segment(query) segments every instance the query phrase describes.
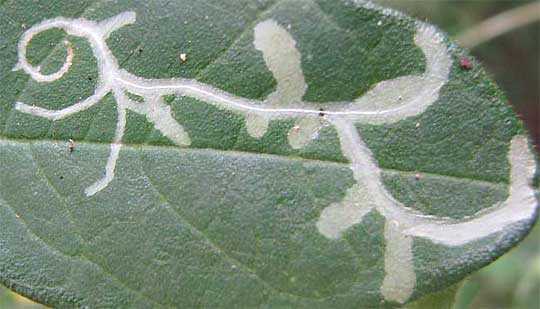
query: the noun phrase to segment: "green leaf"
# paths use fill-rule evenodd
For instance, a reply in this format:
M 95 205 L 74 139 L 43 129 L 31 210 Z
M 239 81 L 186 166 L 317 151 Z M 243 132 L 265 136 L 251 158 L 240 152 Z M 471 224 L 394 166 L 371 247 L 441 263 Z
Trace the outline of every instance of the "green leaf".
M 444 290 L 430 294 L 411 303 L 406 307 L 409 309 L 430 309 L 434 308 L 447 309 L 451 309 L 455 308 L 454 304 L 458 293 L 463 283 L 459 283 Z
M 395 308 L 453 285 L 513 247 L 527 232 L 537 217 L 537 199 L 531 183 L 536 167 L 524 130 L 500 92 L 473 58 L 471 68 L 460 64 L 467 53 L 446 39 L 435 27 L 392 11 L 359 1 L 271 0 L 199 1 L 180 0 L 143 2 L 57 1 L 5 1 L 0 4 L 0 282 L 22 294 L 52 307 L 179 308 Z

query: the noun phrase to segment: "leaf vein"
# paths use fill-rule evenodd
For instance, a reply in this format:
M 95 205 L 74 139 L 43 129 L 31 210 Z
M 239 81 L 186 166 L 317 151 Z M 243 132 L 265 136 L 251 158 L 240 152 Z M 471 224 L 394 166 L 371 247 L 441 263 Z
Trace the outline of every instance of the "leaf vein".
M 186 219 L 183 216 L 177 208 L 173 207 L 171 203 L 164 193 L 162 193 L 154 183 L 150 175 L 145 169 L 144 164 L 140 164 L 143 166 L 143 171 L 147 177 L 150 185 L 159 196 L 167 205 L 166 209 L 180 222 L 184 222 L 194 233 L 205 240 L 215 251 L 222 253 L 224 258 L 232 264 L 241 267 L 246 273 L 250 274 L 270 290 L 276 293 L 293 297 L 299 299 L 315 299 L 313 298 L 309 298 L 283 291 L 271 285 L 258 275 L 256 271 L 233 257 L 224 249 L 219 246 L 206 234 Z M 139 152 L 141 162 L 144 161 L 142 152 Z
M 75 230 L 75 232 L 80 240 L 83 247 L 87 246 L 86 245 L 77 224 L 75 224 L 74 217 L 70 208 L 69 207 L 65 197 L 60 193 L 35 156 L 34 150 L 32 144 L 29 145 L 30 151 L 29 151 L 31 158 L 35 165 L 38 171 L 42 176 L 49 186 L 57 196 L 67 213 L 70 219 L 71 224 Z M 82 260 L 83 259 L 99 268 L 102 272 L 118 282 L 123 288 L 139 296 L 148 300 L 152 303 L 164 306 L 164 305 L 152 299 L 148 296 L 128 286 L 128 284 L 115 275 L 110 271 L 81 252 L 79 256 Z M 55 247 L 46 242 L 45 243 L 50 247 Z M 26 226 L 28 229 L 30 228 Z M 61 252 L 60 250 L 57 251 Z M 64 253 L 61 254 L 65 255 Z

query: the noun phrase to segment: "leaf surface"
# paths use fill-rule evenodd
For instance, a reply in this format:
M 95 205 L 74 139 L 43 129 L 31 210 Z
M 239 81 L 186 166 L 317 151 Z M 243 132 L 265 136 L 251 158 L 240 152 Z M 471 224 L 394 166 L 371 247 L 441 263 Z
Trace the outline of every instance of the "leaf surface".
M 523 238 L 537 217 L 537 199 L 531 183 L 536 167 L 524 130 L 500 92 L 474 60 L 473 69 L 461 68 L 459 58 L 467 54 L 448 40 L 435 27 L 393 11 L 357 1 L 290 0 L 274 1 L 182 1 L 143 2 L 49 1 L 45 3 L 6 0 L 0 6 L 0 282 L 37 301 L 53 307 L 179 308 L 394 308 L 457 283 L 473 271 L 496 259 Z

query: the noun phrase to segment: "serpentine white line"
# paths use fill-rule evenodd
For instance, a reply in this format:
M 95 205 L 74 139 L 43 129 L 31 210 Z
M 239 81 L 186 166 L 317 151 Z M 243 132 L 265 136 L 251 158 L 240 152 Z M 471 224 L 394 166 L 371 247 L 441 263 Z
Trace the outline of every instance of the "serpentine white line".
M 296 117 L 318 118 L 320 105 L 300 101 L 307 88 L 300 65 L 300 54 L 296 48 L 296 43 L 284 28 L 272 20 L 263 21 L 255 27 L 255 47 L 261 51 L 266 63 L 277 81 L 277 90 L 264 102 L 238 97 L 195 80 L 181 79 L 164 79 L 160 80 L 139 78 L 120 68 L 106 42 L 107 37 L 115 30 L 136 21 L 135 12 L 125 12 L 101 22 L 95 22 L 83 19 L 52 18 L 29 28 L 24 34 L 18 46 L 18 61 L 13 70 L 22 69 L 38 82 L 50 82 L 62 77 L 70 66 L 72 54 L 68 52 L 66 63 L 59 71 L 50 75 L 43 75 L 26 60 L 26 49 L 32 38 L 40 32 L 55 28 L 61 28 L 68 34 L 88 39 L 97 61 L 99 75 L 95 92 L 92 96 L 63 109 L 53 110 L 17 102 L 15 108 L 20 111 L 52 120 L 59 120 L 84 110 L 98 103 L 108 93 L 112 91 L 119 105 L 118 114 L 119 125 L 125 108 L 144 114 L 166 136 L 179 145 L 190 145 L 189 137 L 180 124 L 168 117 L 156 117 L 155 110 L 158 104 L 162 110 L 161 115 L 166 116 L 171 113 L 161 103 L 156 103 L 156 98 L 172 93 L 194 97 L 200 100 L 223 108 L 235 110 L 245 115 L 248 132 L 257 138 L 264 135 L 271 119 Z M 443 52 L 445 48 L 440 35 L 428 26 L 419 23 L 414 42 L 423 50 L 427 60 L 425 73 L 418 76 L 402 77 L 381 83 L 365 95 L 373 105 L 364 104 L 362 97 L 353 102 L 330 103 L 324 104 L 325 114 L 370 122 L 391 122 L 419 113 L 436 100 L 440 87 L 446 82 L 450 63 L 449 56 Z M 87 195 L 92 195 L 104 188 L 112 181 L 121 143 L 122 132 L 116 132 L 115 138 L 106 167 L 105 176 L 86 190 Z M 320 127 L 314 120 L 308 121 L 300 119 L 290 135 L 290 142 L 293 147 L 301 147 L 317 136 Z M 143 97 L 145 108 L 140 108 L 128 101 L 121 91 L 131 92 Z M 380 91 L 388 86 L 403 88 L 403 96 L 396 97 L 396 90 Z M 275 52 L 273 45 L 279 46 L 279 52 Z M 117 130 L 123 130 L 125 125 L 119 126 Z M 283 106 L 288 108 L 273 107 L 274 105 Z
M 296 123 L 288 135 L 290 145 L 294 148 L 301 148 L 315 138 L 323 125 L 333 125 L 338 133 L 343 154 L 351 161 L 350 165 L 356 184 L 349 188 L 344 199 L 325 208 L 316 224 L 320 233 L 330 239 L 338 239 L 352 226 L 360 223 L 367 212 L 374 208 L 385 217 L 385 277 L 380 290 L 385 299 L 402 303 L 406 302 L 414 290 L 416 283 L 412 252 L 413 237 L 421 237 L 450 246 L 457 246 L 502 230 L 509 225 L 530 218 L 537 211 L 534 191 L 528 184 L 535 165 L 528 151 L 526 138 L 520 136 L 513 138 L 509 158 L 512 168 L 512 181 L 509 200 L 460 223 L 423 215 L 405 207 L 391 196 L 383 185 L 380 170 L 370 150 L 362 140 L 354 124 L 358 122 L 371 123 L 391 123 L 423 112 L 438 99 L 440 91 L 448 80 L 452 59 L 441 34 L 429 25 L 418 22 L 414 41 L 426 57 L 426 68 L 423 74 L 404 76 L 378 83 L 364 95 L 350 102 L 311 103 L 302 100 L 307 88 L 301 66 L 301 57 L 293 37 L 273 19 L 256 24 L 254 47 L 262 52 L 263 59 L 277 82 L 276 90 L 264 101 L 242 98 L 192 79 L 146 79 L 135 76 L 121 68 L 106 44 L 107 37 L 114 31 L 136 21 L 135 12 L 125 12 L 101 22 L 94 22 L 81 18 L 77 19 L 57 18 L 47 20 L 27 29 L 18 45 L 18 62 L 14 68 L 23 70 L 38 82 L 51 82 L 62 77 L 70 69 L 73 53 L 68 50 L 65 64 L 55 73 L 44 75 L 26 60 L 26 49 L 33 36 L 48 29 L 61 28 L 69 34 L 88 39 L 97 62 L 99 76 L 94 94 L 61 110 L 52 110 L 19 102 L 15 106 L 16 110 L 55 121 L 82 111 L 98 103 L 107 94 L 112 92 L 117 102 L 118 122 L 103 177 L 85 190 L 86 195 L 91 196 L 106 188 L 114 178 L 115 166 L 120 154 L 126 122 L 126 111 L 130 110 L 145 116 L 156 128 L 177 145 L 189 146 L 191 142 L 188 134 L 174 118 L 171 109 L 162 100 L 162 95 L 175 94 L 192 97 L 221 108 L 235 111 L 244 115 L 248 134 L 259 139 L 266 133 L 270 120 L 295 117 Z M 131 101 L 125 92 L 141 96 L 144 102 Z M 324 109 L 322 118 L 320 108 Z
M 384 258 L 384 262 L 385 276 L 382 284 L 380 288 L 381 292 L 385 299 L 402 303 L 408 300 L 416 285 L 416 276 L 414 268 L 413 243 L 413 238 L 402 233 L 398 222 L 387 219 L 385 223 L 384 234 L 386 242 L 386 250 Z
M 523 136 L 517 136 L 512 139 L 508 159 L 511 165 L 509 195 L 505 201 L 495 205 L 491 208 L 483 211 L 472 219 L 467 221 L 451 224 L 442 224 L 438 222 L 428 222 L 413 226 L 403 231 L 408 235 L 426 238 L 438 243 L 448 246 L 460 246 L 480 238 L 485 237 L 504 230 L 508 226 L 519 222 L 528 220 L 536 214 L 537 210 L 537 202 L 532 182 L 536 169 L 536 164 L 533 152 L 529 149 L 527 137 Z
M 388 300 L 404 303 L 414 291 L 416 279 L 412 257 L 412 237 L 420 237 L 449 246 L 459 246 L 496 233 L 513 224 L 532 218 L 537 210 L 537 203 L 534 189 L 531 184 L 536 168 L 536 163 L 525 136 L 515 136 L 512 140 L 508 157 L 511 167 L 511 176 L 510 195 L 504 203 L 498 203 L 463 221 L 454 221 L 424 215 L 405 206 L 390 195 L 382 183 L 381 173 L 368 147 L 362 140 L 353 124 L 349 121 L 337 118 L 330 119 L 338 131 L 343 154 L 351 161 L 350 165 L 356 184 L 349 188 L 344 199 L 340 202 L 331 205 L 324 209 L 317 223 L 318 230 L 328 238 L 337 239 L 351 227 L 361 222 L 365 214 L 374 208 L 386 218 L 385 229 L 386 248 L 385 253 L 385 276 L 381 289 L 383 296 Z

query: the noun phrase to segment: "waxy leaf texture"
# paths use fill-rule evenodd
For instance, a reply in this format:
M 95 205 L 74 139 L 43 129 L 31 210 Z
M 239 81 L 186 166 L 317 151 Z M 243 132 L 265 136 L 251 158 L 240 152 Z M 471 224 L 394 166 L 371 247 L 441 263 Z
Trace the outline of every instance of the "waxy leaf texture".
M 394 308 L 457 283 L 470 273 L 496 259 L 523 238 L 537 218 L 537 193 L 532 185 L 537 166 L 523 128 L 503 96 L 475 60 L 431 25 L 363 1 L 291 0 L 55 1 L 3 1 L 0 9 L 0 282 L 20 293 L 52 307 L 71 308 Z M 466 68 L 461 63 L 462 56 L 471 60 Z

